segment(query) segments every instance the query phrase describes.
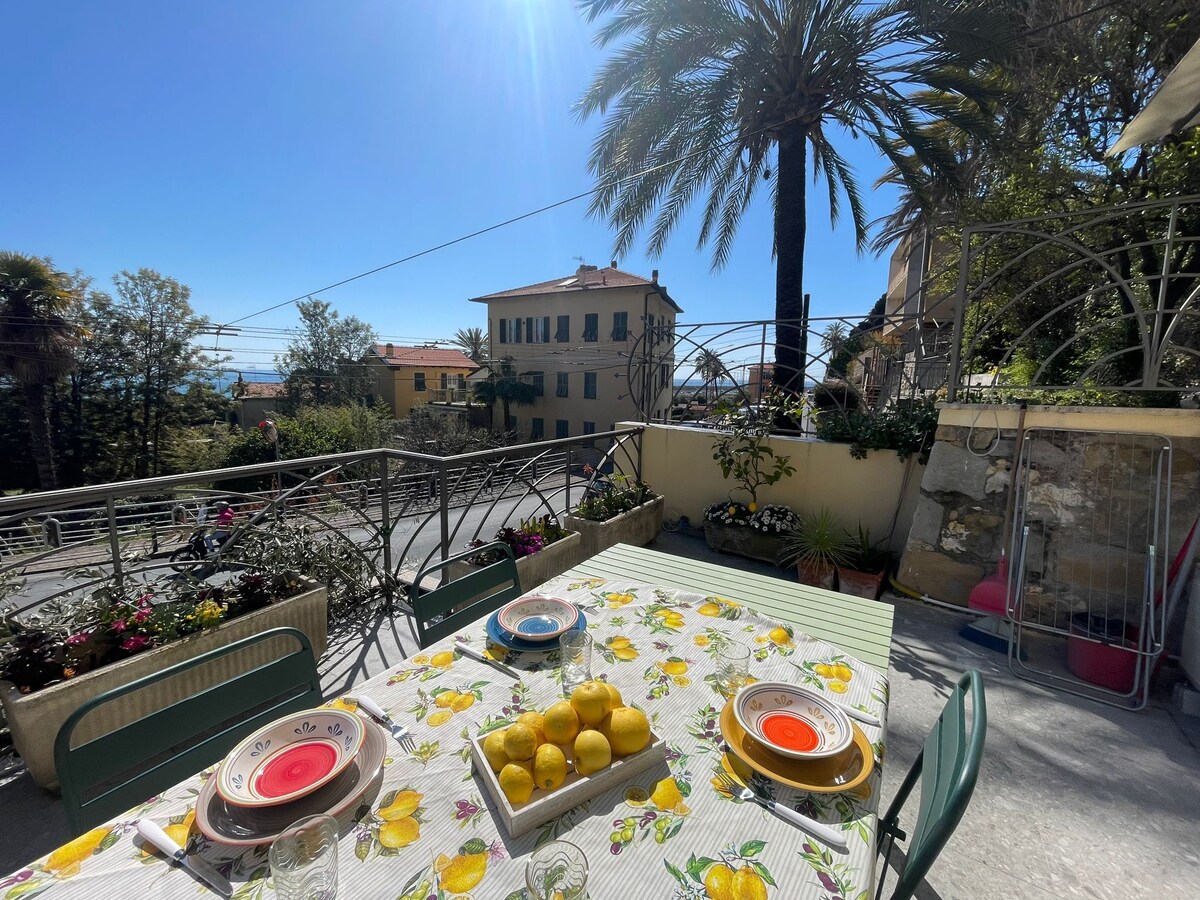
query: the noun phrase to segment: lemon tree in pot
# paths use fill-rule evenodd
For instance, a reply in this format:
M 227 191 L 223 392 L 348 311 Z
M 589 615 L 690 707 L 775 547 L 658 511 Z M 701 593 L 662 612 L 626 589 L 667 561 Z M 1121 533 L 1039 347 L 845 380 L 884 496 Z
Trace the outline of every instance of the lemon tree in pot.
M 784 539 L 778 560 L 781 565 L 796 564 L 799 579 L 803 584 L 832 589 L 837 567 L 848 563 L 851 546 L 849 538 L 832 511 L 824 506 L 818 512 L 800 514 L 800 525 Z

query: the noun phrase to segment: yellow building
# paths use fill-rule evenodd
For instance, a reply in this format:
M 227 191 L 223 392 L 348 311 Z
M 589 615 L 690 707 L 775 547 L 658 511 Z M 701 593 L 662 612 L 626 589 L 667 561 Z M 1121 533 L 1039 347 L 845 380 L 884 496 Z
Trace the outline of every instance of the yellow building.
M 365 361 L 374 376 L 375 397 L 387 403 L 396 418 L 407 417 L 415 407 L 430 403 L 466 403 L 468 396 L 467 378 L 480 367 L 460 350 L 396 346 L 389 343 L 376 346 L 368 355 Z

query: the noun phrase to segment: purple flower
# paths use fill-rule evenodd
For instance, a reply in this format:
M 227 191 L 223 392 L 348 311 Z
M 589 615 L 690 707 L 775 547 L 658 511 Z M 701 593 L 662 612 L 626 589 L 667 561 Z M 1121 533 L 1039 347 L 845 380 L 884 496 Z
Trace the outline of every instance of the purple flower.
M 125 619 L 118 619 L 110 624 L 110 629 L 115 633 L 119 634 L 127 630 L 127 623 Z
M 151 642 L 149 638 L 141 635 L 134 635 L 124 640 L 121 645 L 121 649 L 131 653 L 136 653 L 148 648 Z
M 133 617 L 134 622 L 138 624 L 144 623 L 152 614 L 152 610 L 149 608 L 141 608 Z
M 87 632 L 81 632 L 70 635 L 66 640 L 65 643 L 70 646 L 76 646 L 87 642 L 91 635 Z

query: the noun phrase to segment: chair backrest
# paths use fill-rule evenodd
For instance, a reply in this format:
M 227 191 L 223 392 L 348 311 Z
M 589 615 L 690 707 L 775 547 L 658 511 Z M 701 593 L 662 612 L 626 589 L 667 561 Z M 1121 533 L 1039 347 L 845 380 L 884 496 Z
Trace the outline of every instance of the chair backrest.
M 521 595 L 522 590 L 514 556 L 510 547 L 502 542 L 494 542 L 427 566 L 416 574 L 410 596 L 419 644 L 423 648 Z M 425 577 L 477 556 L 488 552 L 502 552 L 502 559 L 472 571 L 431 591 L 422 591 L 421 586 Z
M 904 837 L 898 822 L 900 812 L 919 779 L 920 791 L 916 823 L 908 840 L 907 860 L 891 898 L 901 900 L 911 897 L 961 820 L 971 798 L 978 776 L 987 730 L 987 717 L 982 675 L 972 668 L 961 676 L 887 812 L 880 822 L 880 847 L 888 838 L 888 845 L 880 878 L 881 889 L 886 872 L 886 863 L 895 839 Z M 970 690 L 972 713 L 969 735 L 967 728 L 966 696 Z
M 275 628 L 226 645 L 107 692 L 88 701 L 71 714 L 60 729 L 55 742 L 55 761 L 69 824 L 78 834 L 124 811 L 222 758 L 245 736 L 285 714 L 319 705 L 322 698 L 312 645 L 304 633 L 294 628 Z M 73 748 L 72 735 L 81 721 L 98 707 L 182 673 L 260 643 L 280 638 L 299 643 L 298 648 Z

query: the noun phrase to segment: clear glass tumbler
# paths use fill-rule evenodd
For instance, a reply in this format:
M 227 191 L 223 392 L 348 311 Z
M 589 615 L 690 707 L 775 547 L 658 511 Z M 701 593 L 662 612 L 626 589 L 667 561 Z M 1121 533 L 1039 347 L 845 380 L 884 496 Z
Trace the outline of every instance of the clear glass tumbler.
M 526 866 L 526 886 L 533 900 L 549 900 L 559 896 L 564 900 L 584 900 L 588 875 L 588 864 L 586 856 L 580 848 L 567 841 L 557 840 L 544 845 L 533 853 Z
M 717 657 L 717 682 L 720 689 L 726 697 L 731 697 L 744 685 L 748 676 L 748 670 L 751 648 L 747 645 L 736 641 L 726 640 L 721 643 Z
M 330 816 L 318 815 L 298 820 L 281 833 L 271 845 L 269 853 L 269 862 L 276 893 L 281 900 L 333 900 L 337 892 L 338 870 L 338 822 Z
M 564 633 L 560 638 L 562 684 L 564 693 L 568 695 L 578 686 L 591 678 L 591 669 L 592 639 L 584 628 Z

